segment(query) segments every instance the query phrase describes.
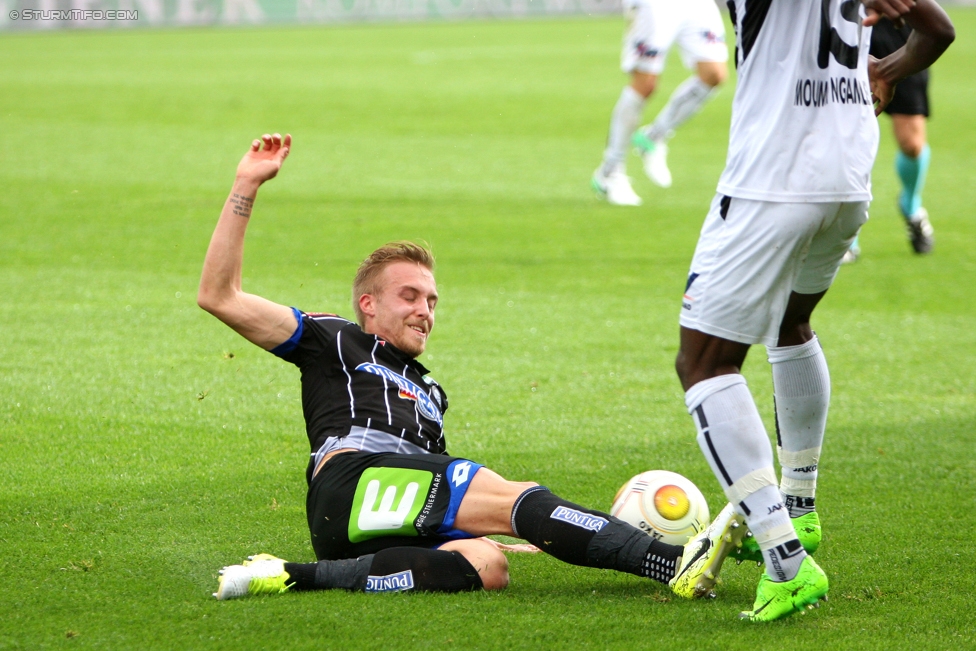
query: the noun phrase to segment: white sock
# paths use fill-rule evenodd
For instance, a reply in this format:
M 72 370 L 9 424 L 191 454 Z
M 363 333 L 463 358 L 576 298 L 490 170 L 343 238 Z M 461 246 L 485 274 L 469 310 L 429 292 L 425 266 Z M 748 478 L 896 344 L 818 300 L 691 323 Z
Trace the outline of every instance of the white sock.
M 730 502 L 745 519 L 763 552 L 770 577 L 778 581 L 788 580 L 794 577 L 805 554 L 796 537 L 776 482 L 771 446 L 763 424 L 744 377 L 738 374 L 718 376 L 695 384 L 685 395 L 686 404 L 696 423 L 699 445 Z
M 644 129 L 644 133 L 651 141 L 663 142 L 670 138 L 678 127 L 697 113 L 712 95 L 715 88 L 705 83 L 698 76 L 694 75 L 687 79 L 674 90 L 665 106 L 661 110 L 652 124 Z
M 772 366 L 777 425 L 778 452 L 782 473 L 780 485 L 791 517 L 798 517 L 814 510 L 817 475 L 830 399 L 830 379 L 827 364 L 818 339 L 814 338 L 800 346 L 772 347 L 767 349 L 768 359 Z
M 603 162 L 603 173 L 608 174 L 614 169 L 620 166 L 625 162 L 631 139 L 640 122 L 646 99 L 629 85 L 624 87 L 612 112 L 609 132 Z

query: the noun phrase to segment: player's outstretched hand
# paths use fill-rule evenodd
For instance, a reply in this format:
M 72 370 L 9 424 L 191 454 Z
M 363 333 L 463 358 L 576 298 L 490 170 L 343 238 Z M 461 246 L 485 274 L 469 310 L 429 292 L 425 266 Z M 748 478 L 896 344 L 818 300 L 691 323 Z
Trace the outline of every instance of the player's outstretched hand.
M 873 26 L 885 16 L 900 26 L 902 22 L 902 17 L 913 9 L 916 3 L 915 0 L 861 0 L 865 6 L 867 15 L 863 22 L 863 26 Z
M 892 99 L 895 91 L 895 85 L 891 84 L 880 75 L 878 71 L 878 64 L 880 60 L 874 57 L 869 55 L 868 62 L 868 73 L 872 98 L 875 108 L 875 115 L 879 116 L 884 109 Z
M 264 134 L 261 139 L 255 139 L 247 153 L 242 159 L 237 168 L 237 178 L 243 180 L 254 182 L 258 185 L 275 177 L 280 169 L 291 148 L 291 137 L 289 133 L 283 137 L 277 133 L 273 135 Z

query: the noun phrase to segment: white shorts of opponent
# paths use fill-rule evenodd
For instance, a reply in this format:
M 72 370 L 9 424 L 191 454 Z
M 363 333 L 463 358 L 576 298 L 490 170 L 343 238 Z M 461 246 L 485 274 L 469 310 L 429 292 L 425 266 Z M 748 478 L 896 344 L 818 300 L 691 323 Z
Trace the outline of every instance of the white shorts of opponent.
M 693 70 L 698 62 L 726 62 L 728 57 L 723 20 L 715 2 L 710 0 L 624 0 L 625 15 L 631 22 L 625 34 L 621 58 L 621 68 L 625 73 L 640 72 L 658 75 L 663 71 L 668 53 L 674 43 L 678 44 L 684 66 Z
M 868 202 L 798 203 L 765 202 L 716 195 L 702 229 L 692 261 L 681 310 L 680 326 L 741 343 L 776 346 L 780 327 L 791 292 L 815 294 L 828 290 L 835 278 L 844 255 L 868 217 Z

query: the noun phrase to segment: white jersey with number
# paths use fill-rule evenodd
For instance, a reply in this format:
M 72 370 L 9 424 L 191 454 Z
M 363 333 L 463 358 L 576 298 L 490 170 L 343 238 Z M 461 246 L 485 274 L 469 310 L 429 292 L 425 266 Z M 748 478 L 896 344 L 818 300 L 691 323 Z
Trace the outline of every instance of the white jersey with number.
M 867 69 L 870 28 L 860 27 L 861 3 L 857 0 L 732 0 L 728 5 L 737 36 L 736 62 L 738 78 L 733 107 L 727 163 L 718 186 L 718 192 L 728 196 L 771 202 L 822 202 L 871 200 L 870 174 L 877 151 L 879 134 L 870 93 Z

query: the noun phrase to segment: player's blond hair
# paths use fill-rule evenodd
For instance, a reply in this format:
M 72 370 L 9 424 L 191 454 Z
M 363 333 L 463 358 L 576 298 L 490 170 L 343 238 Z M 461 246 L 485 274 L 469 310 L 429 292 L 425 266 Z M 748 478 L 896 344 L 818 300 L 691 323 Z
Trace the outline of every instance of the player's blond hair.
M 433 272 L 434 266 L 434 259 L 433 255 L 427 246 L 407 241 L 399 241 L 386 244 L 372 252 L 359 266 L 352 288 L 352 301 L 357 320 L 360 326 L 365 326 L 365 316 L 361 310 L 359 303 L 361 296 L 368 294 L 376 294 L 379 289 L 378 281 L 383 269 L 390 264 L 397 262 L 414 262 Z

